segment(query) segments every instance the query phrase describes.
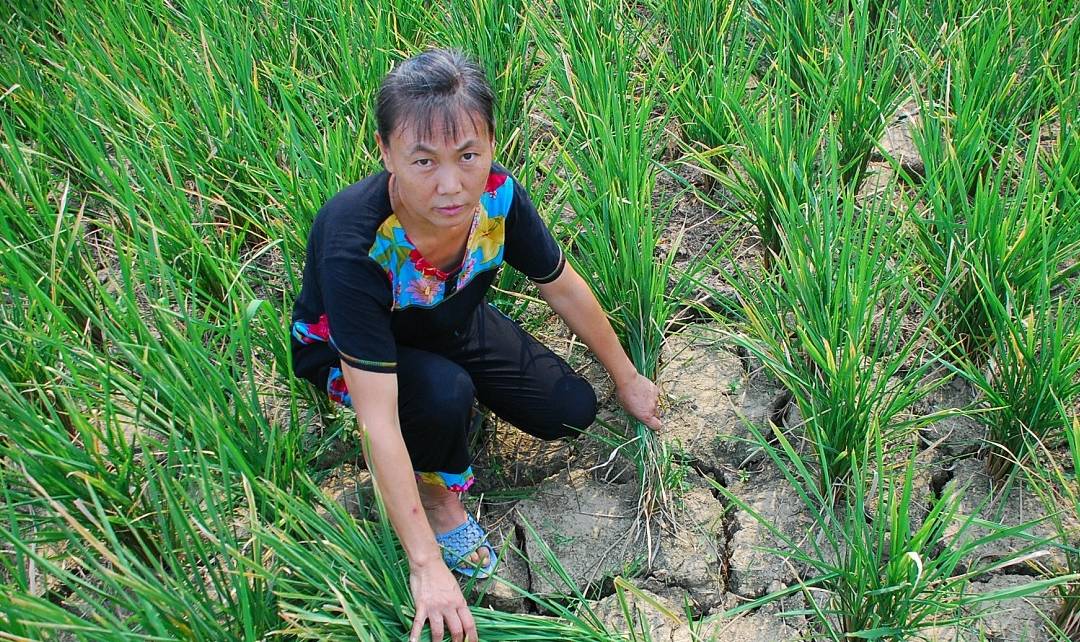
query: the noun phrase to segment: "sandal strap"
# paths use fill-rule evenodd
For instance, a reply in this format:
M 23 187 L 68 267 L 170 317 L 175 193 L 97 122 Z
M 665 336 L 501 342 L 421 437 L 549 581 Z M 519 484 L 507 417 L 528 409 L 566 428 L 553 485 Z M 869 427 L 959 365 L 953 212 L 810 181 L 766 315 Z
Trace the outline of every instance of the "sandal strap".
M 457 527 L 445 533 L 436 535 L 435 539 L 442 549 L 443 558 L 447 565 L 452 568 L 456 566 L 469 555 L 474 552 L 482 546 L 490 546 L 485 532 L 472 515 L 467 515 L 466 521 Z

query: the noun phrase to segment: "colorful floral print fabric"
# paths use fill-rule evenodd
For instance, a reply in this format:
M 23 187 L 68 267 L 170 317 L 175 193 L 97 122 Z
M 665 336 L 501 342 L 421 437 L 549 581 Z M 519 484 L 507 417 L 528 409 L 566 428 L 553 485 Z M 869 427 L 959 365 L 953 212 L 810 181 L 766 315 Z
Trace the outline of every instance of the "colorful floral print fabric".
M 302 321 L 297 321 L 293 323 L 292 330 L 293 337 L 303 344 L 308 345 L 318 341 L 324 342 L 328 342 L 330 338 L 327 316 L 323 313 L 316 323 L 306 323 Z
M 393 288 L 393 310 L 401 310 L 414 306 L 429 308 L 437 305 L 453 293 L 466 287 L 478 274 L 499 268 L 503 261 L 506 221 L 513 197 L 512 183 L 505 174 L 493 172 L 489 177 L 485 191 L 475 212 L 468 237 L 464 259 L 457 270 L 446 272 L 428 263 L 414 245 L 395 215 L 390 215 L 378 228 L 369 256 L 385 270 Z
M 462 473 L 428 472 L 416 472 L 416 478 L 420 481 L 431 485 L 442 486 L 453 492 L 465 492 L 472 486 L 475 480 L 471 466 Z
M 327 392 L 330 399 L 335 402 L 343 406 L 352 408 L 352 400 L 343 376 L 341 369 L 337 367 L 331 367 L 329 371 L 327 382 Z

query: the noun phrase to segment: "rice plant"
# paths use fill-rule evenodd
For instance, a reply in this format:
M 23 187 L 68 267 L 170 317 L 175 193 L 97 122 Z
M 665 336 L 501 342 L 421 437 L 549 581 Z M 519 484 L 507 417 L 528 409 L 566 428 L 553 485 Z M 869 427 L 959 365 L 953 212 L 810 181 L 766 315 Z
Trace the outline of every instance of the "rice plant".
M 543 22 L 539 41 L 553 61 L 553 79 L 562 98 L 548 112 L 563 143 L 563 158 L 569 170 L 567 202 L 575 213 L 574 222 L 580 231 L 573 235 L 571 261 L 591 285 L 639 372 L 652 379 L 656 376 L 665 333 L 693 286 L 695 273 L 703 265 L 699 259 L 683 271 L 674 269 L 675 249 L 661 255 L 658 243 L 666 218 L 665 211 L 654 204 L 658 149 L 664 121 L 656 117 L 656 90 L 661 64 L 647 52 L 645 43 L 654 35 L 637 22 L 630 6 L 621 2 L 605 7 L 591 0 L 562 0 L 555 5 L 564 26 Z M 669 458 L 649 428 L 637 424 L 635 433 L 638 444 L 635 459 L 642 484 L 641 507 L 647 515 L 668 504 L 667 490 L 662 483 Z
M 85 503 L 52 496 L 27 475 L 38 505 L 29 538 L 25 527 L 0 532 L 3 541 L 17 548 L 25 559 L 33 562 L 47 589 L 43 594 L 20 592 L 17 584 L 7 587 L 6 626 L 33 637 L 49 630 L 67 634 L 74 639 L 146 639 L 153 636 L 199 640 L 230 639 L 256 639 L 272 631 L 279 623 L 269 577 L 252 572 L 264 563 L 262 549 L 247 542 L 246 530 L 257 517 L 252 495 L 245 502 L 239 479 L 229 482 L 219 475 L 219 468 L 177 442 L 164 458 L 146 457 L 142 490 L 153 509 L 118 523 L 103 508 L 92 477 L 85 480 L 90 499 Z M 129 532 L 154 533 L 154 537 L 122 538 L 123 527 Z M 60 618 L 53 608 L 54 603 L 66 607 Z M 141 520 L 141 529 L 129 528 Z
M 916 227 L 917 247 L 931 287 L 947 287 L 942 330 L 956 346 L 955 358 L 979 368 L 987 364 L 1001 309 L 1022 319 L 1038 299 L 1065 284 L 1080 267 L 1071 259 L 1080 253 L 1080 210 L 1058 208 L 1060 200 L 1067 202 L 1074 187 L 1058 170 L 1050 169 L 1057 178 L 1049 190 L 1043 185 L 1035 136 L 1026 147 L 1026 157 L 1018 179 L 1013 177 L 1013 168 L 1006 166 L 977 179 L 972 188 L 957 156 L 952 156 L 946 165 L 936 169 L 936 177 L 924 192 L 929 205 L 926 215 L 911 219 Z M 1058 159 L 1068 163 L 1068 149 Z
M 795 93 L 810 97 L 810 104 L 818 103 L 825 96 L 830 67 L 833 61 L 828 58 L 827 42 L 833 29 L 840 21 L 833 13 L 830 0 L 784 0 L 780 2 L 754 2 L 750 4 L 750 14 L 755 35 L 765 44 L 765 52 L 773 67 L 779 67 L 786 70 Z
M 370 105 L 379 78 L 389 69 L 395 25 L 371 17 L 387 16 L 390 4 L 334 7 L 324 3 L 308 3 L 305 15 L 277 5 L 218 11 L 195 1 L 182 12 L 166 13 L 170 27 L 165 29 L 154 3 L 117 6 L 75 2 L 58 4 L 56 12 L 27 30 L 4 30 L 4 49 L 23 52 L 17 64 L 0 71 L 3 86 L 15 88 L 5 102 L 12 116 L 40 152 L 67 166 L 77 193 L 96 196 L 124 216 L 127 229 L 141 228 L 140 220 L 151 219 L 165 254 L 202 271 L 219 293 L 232 277 L 213 273 L 214 263 L 198 251 L 206 242 L 233 251 L 235 243 L 264 243 L 282 237 L 290 249 L 301 248 L 307 231 L 305 224 L 291 225 L 290 209 L 314 210 L 326 195 L 377 167 Z M 262 24 L 272 24 L 289 38 L 250 39 Z M 185 226 L 168 217 L 154 217 L 162 208 L 190 210 Z M 39 25 L 49 24 L 66 35 L 63 44 L 51 38 Z M 145 190 L 130 194 L 129 172 L 137 173 Z M 339 44 L 332 54 L 324 46 L 328 36 Z
M 355 522 L 339 505 L 326 501 L 313 505 L 278 490 L 272 490 L 280 513 L 286 517 L 278 524 L 265 524 L 256 536 L 289 572 L 277 576 L 276 582 L 285 624 L 280 633 L 300 639 L 335 640 L 406 640 L 411 618 L 409 603 L 407 566 L 401 563 L 396 539 L 386 519 L 377 524 Z M 507 613 L 486 609 L 473 609 L 480 639 L 497 641 L 538 640 L 580 640 L 584 642 L 614 642 L 627 638 L 606 629 L 584 602 L 573 602 L 570 607 L 522 591 L 546 610 L 560 617 L 544 617 Z M 554 558 L 548 557 L 552 572 L 565 574 Z M 573 608 L 575 603 L 582 606 L 579 612 Z M 429 639 L 426 630 L 422 639 Z
M 564 158 L 575 173 L 566 179 L 579 181 L 568 194 L 568 200 L 583 231 L 572 239 L 579 251 L 572 254 L 584 274 L 598 276 L 595 289 L 603 307 L 614 317 L 632 358 L 647 376 L 654 376 L 668 303 L 663 295 L 666 284 L 664 265 L 653 262 L 663 214 L 651 205 L 658 167 L 655 163 L 662 127 L 655 117 L 656 99 L 651 81 L 659 74 L 654 62 L 645 60 L 644 78 L 638 78 L 637 61 L 625 52 L 625 42 L 640 44 L 646 35 L 628 10 L 609 15 L 591 0 L 566 0 L 558 9 L 572 31 L 560 40 L 541 40 L 552 58 L 563 60 L 552 75 L 564 99 L 550 115 L 563 138 Z
M 898 40 L 911 16 L 911 5 L 905 0 L 887 8 L 877 9 L 876 3 L 859 0 L 852 0 L 843 7 L 842 17 L 850 16 L 834 32 L 829 48 L 834 59 L 834 76 L 825 80 L 832 85 L 834 124 L 839 140 L 842 181 L 857 191 L 863 181 L 870 159 L 894 114 L 909 92 L 908 82 L 901 74 L 901 51 Z
M 1018 34 L 1013 13 L 999 7 L 991 7 L 976 13 L 956 24 L 945 24 L 932 51 L 916 51 L 928 73 L 925 95 L 920 107 L 920 125 L 914 131 L 915 143 L 924 162 L 926 179 L 929 191 L 945 193 L 961 202 L 965 197 L 973 195 L 978 181 L 998 167 L 998 158 L 1006 160 L 1017 139 L 1017 130 L 1029 130 L 1047 108 L 1048 97 L 1040 66 L 1030 68 L 1041 42 L 1022 41 Z
M 728 111 L 728 117 L 738 132 L 739 145 L 732 154 L 737 171 L 732 172 L 704 163 L 705 171 L 713 176 L 737 198 L 741 205 L 735 214 L 752 225 L 760 238 L 763 264 L 768 268 L 782 251 L 781 219 L 784 212 L 809 206 L 816 198 L 818 165 L 829 115 L 805 106 L 787 87 L 781 70 L 763 79 L 756 89 L 766 95 L 755 113 L 735 104 Z
M 1080 572 L 1080 553 L 1077 527 L 1080 522 L 1080 489 L 1077 485 L 1076 473 L 1080 468 L 1080 417 L 1070 416 L 1063 411 L 1060 417 L 1067 446 L 1067 456 L 1063 458 L 1053 444 L 1042 443 L 1037 445 L 1039 458 L 1023 467 L 1024 479 L 1037 494 L 1056 532 L 1059 546 L 1065 553 L 1065 568 L 1043 568 L 1045 575 Z M 1060 599 L 1052 624 L 1063 638 L 1072 639 L 1080 635 L 1080 582 L 1071 581 L 1056 588 Z
M 762 41 L 762 53 L 772 61 L 753 91 L 740 92 L 740 101 L 720 102 L 717 110 L 735 136 L 737 147 L 730 153 L 737 170 L 730 172 L 704 152 L 693 155 L 694 160 L 732 192 L 742 207 L 738 215 L 754 225 L 762 241 L 766 267 L 780 250 L 779 209 L 812 202 L 826 128 L 836 136 L 841 181 L 855 193 L 864 179 L 869 160 L 896 108 L 907 94 L 907 84 L 901 77 L 901 56 L 896 42 L 909 13 L 906 2 L 889 11 L 875 11 L 869 2 L 851 1 L 832 6 L 812 1 L 795 0 L 790 2 L 755 5 L 753 22 Z M 751 71 L 750 57 L 743 57 L 735 69 Z M 745 87 L 738 77 L 734 81 L 736 87 Z
M 1058 133 L 1051 152 L 1039 157 L 1039 162 L 1042 172 L 1047 176 L 1048 190 L 1053 196 L 1057 212 L 1072 213 L 1080 210 L 1080 130 L 1080 126 L 1076 114 L 1076 107 L 1080 100 L 1080 93 L 1074 93 L 1068 98 L 1063 98 L 1061 102 L 1061 114 Z
M 1076 340 L 1070 324 L 1075 322 L 1073 308 L 1059 295 L 1079 269 L 1074 259 L 1080 252 L 1077 210 L 1059 210 L 1058 202 L 1070 199 L 1071 182 L 1057 178 L 1045 185 L 1040 165 L 1051 168 L 1048 175 L 1060 177 L 1055 161 L 1068 162 L 1068 150 L 1044 160 L 1033 134 L 1019 171 L 1005 165 L 977 179 L 970 198 L 968 179 L 954 156 L 927 190 L 928 217 L 916 218 L 917 246 L 928 283 L 944 292 L 942 322 L 937 329 L 950 346 L 949 358 L 983 394 L 990 412 L 982 417 L 988 428 L 988 469 L 997 480 L 1006 477 L 1017 463 L 1025 460 L 1034 444 L 1056 433 L 1057 404 L 1075 395 Z
M 1076 471 L 1080 469 L 1080 418 L 1073 417 L 1071 425 L 1067 426 L 1065 432 L 1067 437 L 1073 472 L 1072 477 L 1059 477 L 1058 481 L 1062 482 L 1060 489 L 1071 501 L 1065 506 L 1073 508 L 1071 518 L 1080 519 L 1080 496 L 1076 491 Z M 1055 617 L 1055 624 L 1061 628 L 1063 633 L 1074 638 L 1080 634 L 1080 583 L 1075 581 L 1062 587 L 1062 603 Z M 1080 551 L 1072 550 L 1067 556 L 1068 570 L 1072 573 L 1080 572 Z M 1060 527 L 1059 532 L 1063 545 L 1075 546 L 1075 533 Z M 1058 493 L 1053 493 L 1049 496 L 1054 497 Z
M 929 108 L 925 113 L 929 118 L 955 116 L 956 139 L 962 139 L 979 128 L 991 127 L 1003 135 L 1015 117 L 1022 128 L 1033 116 L 1044 116 L 1053 109 L 1043 102 L 1064 84 L 1076 85 L 1075 75 L 1067 72 L 1076 64 L 1078 38 L 1075 8 L 1067 1 L 1035 2 L 977 2 L 949 0 L 932 0 L 921 7 L 925 9 L 908 24 L 911 48 L 907 68 L 918 78 L 929 72 L 922 83 Z M 990 118 L 980 123 L 980 114 Z
M 1045 447 L 1061 442 L 1068 428 L 1067 418 L 1075 400 L 1080 398 L 1080 334 L 1075 331 L 1080 325 L 1080 292 L 1075 290 L 1059 298 L 1051 295 L 1044 277 L 1041 290 L 1035 293 L 1037 302 L 1028 310 L 1013 303 L 1008 296 L 1000 298 L 988 287 L 982 303 L 992 311 L 994 340 L 987 369 L 978 371 L 967 370 L 965 374 L 983 394 L 988 410 L 980 420 L 987 426 L 988 472 L 996 479 L 1004 479 L 1019 465 L 1024 465 Z
M 843 182 L 857 190 L 863 179 L 871 156 L 895 111 L 907 94 L 909 80 L 901 75 L 902 52 L 898 42 L 912 14 L 910 3 L 904 2 L 885 8 L 864 0 L 849 0 L 834 3 L 817 0 L 793 0 L 788 2 L 760 4 L 757 22 L 777 67 L 783 70 L 791 92 L 800 98 L 804 108 L 821 113 L 831 113 L 838 139 Z
M 748 102 L 753 98 L 761 98 L 752 89 L 761 58 L 761 44 L 755 45 L 750 41 L 749 20 L 745 2 L 717 3 L 687 3 L 665 0 L 657 3 L 656 9 L 667 32 L 670 52 L 665 73 L 672 87 L 668 100 L 669 107 L 677 118 L 687 142 L 699 144 L 704 148 L 702 152 L 736 144 L 738 128 L 728 114 L 737 105 L 753 113 L 757 108 Z M 721 160 L 728 155 L 721 151 Z
M 236 529 L 244 525 L 235 511 L 271 520 L 264 503 L 242 489 L 238 474 L 291 488 L 298 465 L 297 431 L 282 433 L 265 420 L 257 393 L 229 368 L 206 362 L 220 346 L 175 329 L 175 312 L 166 308 L 137 343 L 129 334 L 140 326 L 122 298 L 108 313 L 90 317 L 102 331 L 107 352 L 56 342 L 57 361 L 38 368 L 32 389 L 45 392 L 73 418 L 69 427 L 34 409 L 33 401 L 7 381 L 0 382 L 0 407 L 15 420 L 6 431 L 2 485 L 9 506 L 2 540 L 20 554 L 10 574 L 23 578 L 7 589 L 6 625 L 29 634 L 53 629 L 81 639 L 135 639 L 150 635 L 204 639 L 254 639 L 276 625 L 275 603 L 266 584 L 237 571 L 237 565 L 255 565 L 243 555 L 262 556 L 258 549 L 246 551 Z M 227 332 L 249 369 L 253 358 L 246 317 Z M 5 327 L 5 340 L 49 345 L 47 330 Z M 49 612 L 52 602 L 63 603 L 71 612 L 61 619 Z M 38 573 L 46 590 L 23 594 Z M 48 294 L 28 289 L 27 300 L 39 300 Z M 262 349 L 281 349 L 283 342 L 271 339 Z M 201 319 L 183 318 L 191 328 Z
M 798 591 L 806 596 L 807 612 L 814 623 L 814 639 L 846 640 L 853 639 L 909 640 L 930 627 L 955 627 L 970 630 L 980 611 L 992 608 L 995 602 L 1033 594 L 1077 580 L 1076 574 L 1038 580 L 986 593 L 970 593 L 968 583 L 986 573 L 1011 566 L 1044 554 L 1053 542 L 1028 535 L 1035 521 L 1005 527 L 958 513 L 962 488 L 933 498 L 923 524 L 916 526 L 909 520 L 915 497 L 916 448 L 908 446 L 901 470 L 892 470 L 883 440 L 867 442 L 865 450 L 855 455 L 843 500 L 838 505 L 820 491 L 814 461 L 805 459 L 779 428 L 770 437 L 749 426 L 771 462 L 782 472 L 814 523 L 804 542 L 784 533 L 726 489 L 716 486 L 730 501 L 765 526 L 784 549 L 773 551 L 809 568 L 810 576 L 793 587 L 733 609 L 733 614 Z M 983 547 L 1017 535 L 1030 537 L 1026 546 L 988 565 L 966 566 L 966 561 Z M 963 535 L 976 526 L 986 533 L 972 538 Z
M 738 274 L 730 281 L 739 293 L 747 325 L 731 339 L 761 361 L 765 369 L 792 393 L 794 403 L 801 412 L 806 442 L 817 467 L 821 494 L 846 481 L 868 443 L 890 443 L 913 425 L 906 413 L 933 386 L 923 381 L 934 363 L 932 345 L 921 337 L 929 318 L 922 306 L 933 306 L 910 292 L 907 284 L 910 257 L 892 241 L 899 224 L 883 198 L 859 207 L 840 183 L 836 147 L 830 147 L 828 169 L 822 170 L 821 188 L 805 206 L 794 202 L 778 212 L 783 243 L 772 273 L 756 280 Z M 909 327 L 909 314 L 918 319 Z

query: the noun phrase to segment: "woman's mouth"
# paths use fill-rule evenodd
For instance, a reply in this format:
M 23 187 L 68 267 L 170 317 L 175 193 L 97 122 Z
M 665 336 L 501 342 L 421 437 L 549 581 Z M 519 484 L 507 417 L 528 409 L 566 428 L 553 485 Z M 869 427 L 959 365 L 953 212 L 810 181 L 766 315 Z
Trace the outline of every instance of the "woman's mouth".
M 445 216 L 452 216 L 456 215 L 460 213 L 464 210 L 465 205 L 451 205 L 453 206 L 439 207 L 434 208 L 440 213 Z

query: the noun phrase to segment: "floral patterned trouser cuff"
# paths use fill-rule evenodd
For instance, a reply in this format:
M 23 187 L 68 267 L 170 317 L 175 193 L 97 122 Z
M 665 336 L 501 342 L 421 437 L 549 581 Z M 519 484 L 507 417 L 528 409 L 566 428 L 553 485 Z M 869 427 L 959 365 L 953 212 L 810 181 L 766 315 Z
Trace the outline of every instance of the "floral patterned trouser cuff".
M 329 398 L 340 405 L 350 408 L 352 408 L 352 401 L 341 369 L 337 367 L 330 367 L 326 387 Z
M 416 478 L 420 481 L 427 484 L 438 486 L 442 486 L 453 492 L 465 492 L 471 487 L 475 480 L 471 466 L 462 473 L 428 472 L 416 472 Z

